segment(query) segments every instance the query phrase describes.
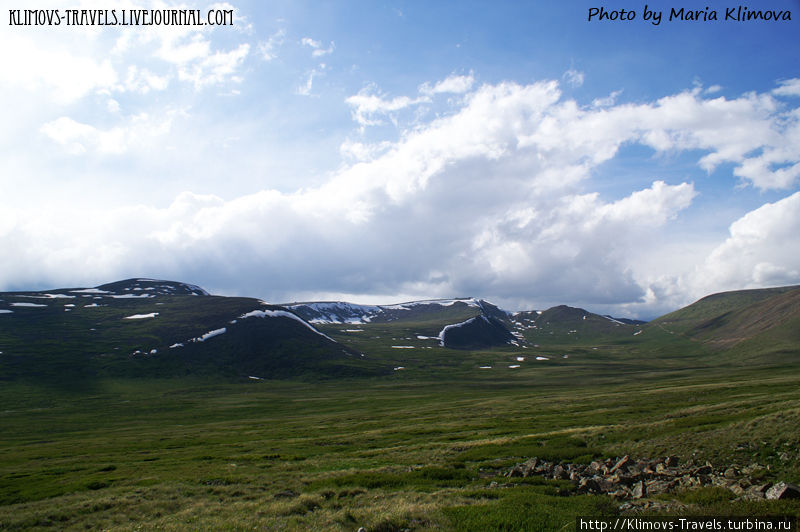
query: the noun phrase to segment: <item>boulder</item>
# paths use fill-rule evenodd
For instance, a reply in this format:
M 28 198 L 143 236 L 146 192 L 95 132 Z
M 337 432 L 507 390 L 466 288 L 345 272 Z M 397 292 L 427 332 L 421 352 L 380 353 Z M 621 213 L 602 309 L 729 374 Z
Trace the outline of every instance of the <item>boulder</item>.
M 769 484 L 763 484 L 759 485 L 753 485 L 746 489 L 743 498 L 750 500 L 760 500 L 765 498 L 765 494 L 769 487 Z
M 559 464 L 554 467 L 552 471 L 553 479 L 559 479 L 563 480 L 569 478 L 569 474 L 566 468 Z
M 643 481 L 639 481 L 632 486 L 631 495 L 633 499 L 640 499 L 646 495 L 646 488 Z
M 578 492 L 589 492 L 596 493 L 600 492 L 600 487 L 596 480 L 589 478 L 585 477 L 580 479 L 578 483 Z
M 784 482 L 778 482 L 766 491 L 765 497 L 768 499 L 780 500 L 787 499 L 800 499 L 800 487 L 790 483 Z
M 713 468 L 709 465 L 704 465 L 693 470 L 691 473 L 693 476 L 708 475 L 712 473 L 713 472 Z
M 610 474 L 613 474 L 620 470 L 624 471 L 631 462 L 632 462 L 628 455 L 627 455 L 618 460 L 616 463 L 609 471 Z
M 587 472 L 593 473 L 597 473 L 600 472 L 604 464 L 601 461 L 597 460 L 596 461 L 592 461 L 587 468 Z
M 674 486 L 673 482 L 661 480 L 650 480 L 645 483 L 645 490 L 648 495 L 652 495 L 669 492 Z
M 505 476 L 510 478 L 513 477 L 523 477 L 525 472 L 525 469 L 523 464 L 518 464 L 520 465 L 515 465 Z

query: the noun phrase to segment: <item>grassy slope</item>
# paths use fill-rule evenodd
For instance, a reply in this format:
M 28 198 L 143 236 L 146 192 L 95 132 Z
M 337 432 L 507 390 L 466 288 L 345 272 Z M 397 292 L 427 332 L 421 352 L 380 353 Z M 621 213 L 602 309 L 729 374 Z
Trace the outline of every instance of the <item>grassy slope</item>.
M 705 297 L 688 306 L 663 316 L 650 323 L 651 326 L 655 325 L 662 326 L 679 333 L 686 333 L 700 327 L 710 321 L 730 313 L 740 312 L 751 306 L 790 292 L 796 292 L 800 289 L 796 287 L 732 291 L 715 294 Z

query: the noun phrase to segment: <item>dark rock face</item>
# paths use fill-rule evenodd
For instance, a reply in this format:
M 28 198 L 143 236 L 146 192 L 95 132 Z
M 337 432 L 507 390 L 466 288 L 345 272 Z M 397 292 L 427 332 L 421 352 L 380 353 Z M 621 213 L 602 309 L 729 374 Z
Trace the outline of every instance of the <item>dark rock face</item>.
M 505 345 L 515 340 L 515 338 L 500 320 L 482 314 L 464 322 L 445 327 L 440 334 L 441 344 L 445 347 L 459 349 L 480 349 L 494 346 Z
M 759 470 L 759 466 L 752 465 L 741 469 L 731 465 L 717 470 L 709 463 L 698 465 L 690 461 L 682 465 L 675 456 L 652 460 L 645 459 L 637 460 L 626 457 L 594 461 L 589 464 L 551 463 L 535 457 L 514 467 L 506 473 L 506 477 L 527 477 L 537 475 L 555 479 L 568 479 L 576 483 L 578 493 L 606 494 L 622 500 L 634 500 L 682 489 L 709 486 L 726 488 L 742 500 L 800 498 L 800 487 L 784 482 L 773 485 L 769 483 L 757 483 L 749 475 Z

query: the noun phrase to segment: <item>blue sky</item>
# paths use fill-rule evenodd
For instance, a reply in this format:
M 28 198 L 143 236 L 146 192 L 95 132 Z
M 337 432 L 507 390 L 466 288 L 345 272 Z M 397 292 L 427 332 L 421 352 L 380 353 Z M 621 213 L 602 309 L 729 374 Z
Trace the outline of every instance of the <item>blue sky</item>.
M 685 2 L 275 2 L 183 3 L 160 1 L 89 3 L 41 2 L 37 9 L 146 8 L 234 9 L 235 25 L 214 27 L 14 26 L 8 10 L 31 7 L 4 1 L 0 17 L 0 92 L 6 105 L 0 131 L 0 247 L 0 290 L 92 285 L 132 276 L 183 279 L 216 293 L 257 296 L 273 302 L 320 299 L 386 304 L 418 298 L 479 296 L 512 310 L 569 304 L 600 312 L 650 318 L 716 291 L 800 283 L 800 1 L 759 1 L 759 10 L 791 11 L 791 21 L 667 21 L 671 9 L 698 7 Z M 590 7 L 637 12 L 631 21 L 587 21 Z M 665 13 L 658 27 L 641 19 L 644 5 Z M 721 20 L 734 2 L 706 2 Z

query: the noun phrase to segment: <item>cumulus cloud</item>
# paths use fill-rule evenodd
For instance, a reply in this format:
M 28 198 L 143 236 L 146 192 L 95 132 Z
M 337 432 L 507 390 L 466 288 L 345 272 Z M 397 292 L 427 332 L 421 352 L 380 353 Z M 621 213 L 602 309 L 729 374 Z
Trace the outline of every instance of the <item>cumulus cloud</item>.
M 766 204 L 748 213 L 730 225 L 729 237 L 711 253 L 691 278 L 696 292 L 713 286 L 715 290 L 723 290 L 794 284 L 800 282 L 800 256 L 797 252 L 800 247 L 800 191 L 778 201 Z
M 588 305 L 647 305 L 654 295 L 691 291 L 692 286 L 769 283 L 796 278 L 799 266 L 795 257 L 800 193 L 754 211 L 731 226 L 731 235 L 694 274 L 650 280 L 631 258 L 636 253 L 663 253 L 655 236 L 691 205 L 698 191 L 690 181 L 670 182 L 646 175 L 649 184 L 610 198 L 594 191 L 592 177 L 601 165 L 615 158 L 624 144 L 640 144 L 660 153 L 683 153 L 696 158 L 697 168 L 710 170 L 725 162 L 762 187 L 770 183 L 766 176 L 800 160 L 792 146 L 798 113 L 767 94 L 750 94 L 734 99 L 704 97 L 700 90 L 690 90 L 651 102 L 583 106 L 563 96 L 558 82 L 475 84 L 472 80 L 452 78 L 426 86 L 461 95 L 452 111 L 402 130 L 396 141 L 347 141 L 340 149 L 349 158 L 319 185 L 288 191 L 264 190 L 228 198 L 185 192 L 167 206 L 143 205 L 94 210 L 79 220 L 65 219 L 64 212 L 32 213 L 17 209 L 0 215 L 0 248 L 23 250 L 0 266 L 0 278 L 75 283 L 75 271 L 98 282 L 128 275 L 175 277 L 206 285 L 209 289 L 251 294 L 279 302 L 319 294 L 400 294 L 424 297 L 480 295 L 517 308 L 548 301 Z M 131 118 L 131 132 L 102 129 L 64 117 L 50 122 L 41 132 L 70 151 L 103 150 L 108 138 L 119 136 L 126 147 L 138 138 Z M 359 125 L 368 124 L 432 96 L 422 94 L 388 97 L 372 86 L 347 100 Z M 748 168 L 763 158 L 761 169 Z
M 25 53 L 8 53 L 0 54 L 0 80 L 4 85 L 20 87 L 25 90 L 43 90 L 58 103 L 68 104 L 96 91 L 105 90 L 115 86 L 120 76 L 109 59 L 99 59 L 81 50 L 70 50 L 59 44 L 42 38 L 40 34 L 33 35 L 5 30 L 0 37 L 0 45 L 4 50 L 25 51 Z

